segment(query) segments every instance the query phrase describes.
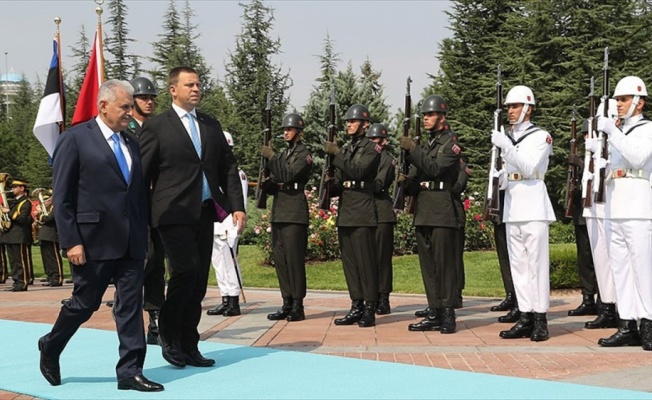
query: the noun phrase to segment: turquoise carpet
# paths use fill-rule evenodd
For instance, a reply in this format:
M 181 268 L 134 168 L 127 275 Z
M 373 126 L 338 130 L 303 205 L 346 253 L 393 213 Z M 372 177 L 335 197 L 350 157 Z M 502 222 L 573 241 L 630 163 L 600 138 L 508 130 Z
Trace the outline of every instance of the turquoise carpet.
M 162 359 L 159 346 L 149 346 L 144 371 L 145 377 L 165 385 L 165 392 L 149 393 L 117 390 L 115 371 L 118 343 L 115 332 L 82 328 L 73 338 L 61 357 L 62 386 L 51 387 L 40 374 L 37 340 L 52 327 L 46 324 L 0 321 L 0 342 L 3 346 L 0 361 L 0 389 L 46 399 L 335 399 L 522 399 L 525 392 L 533 399 L 652 399 L 652 394 L 648 393 L 455 371 L 393 363 L 371 361 L 306 353 L 235 346 L 208 342 L 200 342 L 200 349 L 206 356 L 218 360 L 215 368 L 173 368 Z

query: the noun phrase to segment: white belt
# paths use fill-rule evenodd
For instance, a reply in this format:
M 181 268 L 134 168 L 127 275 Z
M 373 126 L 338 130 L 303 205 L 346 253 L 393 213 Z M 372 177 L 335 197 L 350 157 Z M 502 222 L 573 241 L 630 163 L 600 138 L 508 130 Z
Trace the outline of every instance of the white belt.
M 611 176 L 614 179 L 625 178 L 629 178 L 642 179 L 649 180 L 652 173 L 648 171 L 640 169 L 616 169 L 612 171 Z
M 532 177 L 526 177 L 522 174 L 518 173 L 511 173 L 507 175 L 508 179 L 508 181 L 512 181 L 533 180 L 543 180 L 544 174 L 541 173 L 537 171 Z

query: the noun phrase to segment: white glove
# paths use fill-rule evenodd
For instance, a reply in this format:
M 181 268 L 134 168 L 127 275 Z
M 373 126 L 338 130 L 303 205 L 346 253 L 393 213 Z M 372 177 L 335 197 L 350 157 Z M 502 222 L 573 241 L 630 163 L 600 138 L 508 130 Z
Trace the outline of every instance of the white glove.
M 598 131 L 602 131 L 608 135 L 612 135 L 615 131 L 617 128 L 613 119 L 606 117 L 602 116 L 598 116 L 597 127 Z
M 597 166 L 598 169 L 602 169 L 606 168 L 610 161 L 601 157 L 596 159 L 597 163 L 596 162 Z
M 492 130 L 492 134 L 491 138 L 492 144 L 502 149 L 506 149 L 513 145 L 512 144 L 512 143 L 505 133 L 503 128 L 502 126 L 500 131 L 494 130 Z
M 585 144 L 585 148 L 589 151 L 593 153 L 595 153 L 601 151 L 601 142 L 599 138 L 587 138 Z
M 496 178 L 500 179 L 504 172 L 504 170 L 497 170 L 494 168 L 492 168 L 491 172 L 491 176 L 492 178 Z

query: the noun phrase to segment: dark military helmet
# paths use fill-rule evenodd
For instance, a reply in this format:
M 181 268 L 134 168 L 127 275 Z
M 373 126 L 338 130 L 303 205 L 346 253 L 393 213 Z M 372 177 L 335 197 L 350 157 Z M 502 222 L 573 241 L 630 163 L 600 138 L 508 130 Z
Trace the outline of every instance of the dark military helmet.
M 422 114 L 433 112 L 447 113 L 447 105 L 446 101 L 442 96 L 436 95 L 429 95 L 423 102 L 421 109 Z
M 365 105 L 355 104 L 350 107 L 347 112 L 345 116 L 345 121 L 351 120 L 355 120 L 370 121 L 370 114 L 368 109 Z
M 303 118 L 298 114 L 294 113 L 291 113 L 286 115 L 283 119 L 282 126 L 282 128 L 296 128 L 302 130 L 304 129 L 305 125 Z
M 589 132 L 589 120 L 587 119 L 585 119 L 583 123 L 581 128 L 581 132 L 584 133 L 584 134 Z
M 155 87 L 153 83 L 148 79 L 144 77 L 137 77 L 130 82 L 134 89 L 133 97 L 134 96 L 149 95 L 153 96 L 157 96 L 157 92 Z
M 388 132 L 386 126 L 380 123 L 375 123 L 370 126 L 365 135 L 366 137 L 371 138 L 387 138 L 388 136 Z

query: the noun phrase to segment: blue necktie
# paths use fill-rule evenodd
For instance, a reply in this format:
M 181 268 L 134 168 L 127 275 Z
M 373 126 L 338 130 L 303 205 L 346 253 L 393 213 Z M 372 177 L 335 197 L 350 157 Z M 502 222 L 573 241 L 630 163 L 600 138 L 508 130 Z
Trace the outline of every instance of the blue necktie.
M 113 141 L 113 149 L 117 161 L 124 178 L 127 183 L 129 183 L 130 174 L 128 166 L 127 161 L 120 145 L 119 133 L 115 133 L 110 137 Z
M 188 120 L 189 127 L 193 144 L 199 158 L 201 159 L 201 143 L 195 122 L 195 118 L 193 114 L 187 112 L 186 116 Z M 211 198 L 211 194 L 210 189 L 205 175 L 202 171 L 202 201 L 206 200 Z

